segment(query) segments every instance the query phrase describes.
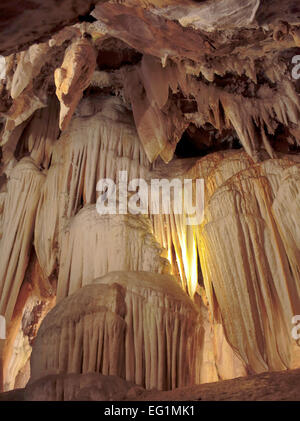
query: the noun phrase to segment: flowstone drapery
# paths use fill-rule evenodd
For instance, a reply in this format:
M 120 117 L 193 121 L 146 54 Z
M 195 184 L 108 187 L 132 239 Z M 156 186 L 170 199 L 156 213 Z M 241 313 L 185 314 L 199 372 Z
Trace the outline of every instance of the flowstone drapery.
M 123 398 L 137 391 L 134 385 L 165 390 L 187 385 L 212 382 L 271 371 L 289 370 L 300 366 L 299 340 L 294 333 L 296 316 L 300 314 L 300 192 L 300 125 L 299 8 L 294 0 L 281 1 L 235 0 L 167 0 L 107 2 L 102 0 L 90 2 L 62 0 L 60 6 L 46 7 L 42 1 L 36 0 L 34 10 L 29 3 L 12 0 L 1 6 L 0 46 L 0 314 L 6 321 L 6 339 L 0 339 L 0 391 L 23 388 L 31 376 L 29 396 L 72 399 L 84 395 L 83 386 L 99 388 L 95 396 L 111 396 L 107 384 L 115 392 L 118 387 Z M 120 210 L 123 174 L 127 180 L 128 205 L 138 192 L 128 186 L 132 179 L 140 190 L 149 189 L 154 181 L 178 182 L 181 187 L 170 197 L 170 212 L 153 212 L 151 205 L 141 214 L 131 207 Z M 176 214 L 172 205 L 181 198 L 187 179 L 196 185 L 200 179 L 204 182 L 203 195 L 196 196 L 193 204 L 203 218 L 190 226 L 186 209 Z M 100 189 L 105 178 L 116 187 L 116 208 L 110 213 L 99 212 L 99 200 L 109 201 L 108 189 Z M 158 192 L 160 204 L 168 202 L 166 189 Z

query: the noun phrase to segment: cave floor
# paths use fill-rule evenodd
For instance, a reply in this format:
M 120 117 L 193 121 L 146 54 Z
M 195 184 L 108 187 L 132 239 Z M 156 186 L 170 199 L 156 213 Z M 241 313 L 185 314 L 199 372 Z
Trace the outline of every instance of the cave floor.
M 137 388 L 136 392 L 130 395 L 126 400 L 135 401 L 234 401 L 300 401 L 300 369 L 279 372 L 269 372 L 251 376 L 216 382 L 180 388 L 170 391 L 161 392 L 156 390 L 146 391 L 141 388 Z M 12 391 L 0 394 L 0 401 L 24 401 L 24 389 L 17 389 Z
M 278 372 L 269 372 L 256 375 L 211 383 L 204 384 L 167 391 L 162 392 L 152 391 L 145 392 L 138 400 L 181 401 L 187 400 L 194 401 L 200 400 L 205 401 L 300 401 L 300 369 Z

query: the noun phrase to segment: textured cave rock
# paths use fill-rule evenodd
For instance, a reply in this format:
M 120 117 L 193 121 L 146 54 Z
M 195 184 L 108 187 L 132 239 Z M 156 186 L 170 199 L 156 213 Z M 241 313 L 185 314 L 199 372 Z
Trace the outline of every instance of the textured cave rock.
M 200 367 L 197 360 L 201 356 L 196 352 L 201 333 L 201 326 L 199 312 L 189 297 L 185 295 L 174 277 L 167 275 L 156 275 L 150 272 L 133 272 L 112 272 L 105 276 L 96 280 L 92 284 L 81 288 L 76 292 L 60 302 L 46 317 L 38 333 L 33 349 L 31 368 L 31 382 L 46 375 L 62 373 L 83 373 L 96 372 L 106 375 L 115 375 L 148 388 L 169 389 L 197 382 L 197 378 Z
M 39 42 L 43 38 L 47 38 L 59 29 L 76 22 L 80 16 L 88 14 L 93 7 L 99 0 L 77 1 L 75 3 L 71 0 L 65 0 L 59 3 L 54 0 L 46 1 L 40 0 L 22 1 L 16 0 L 10 1 L 4 0 L 1 4 L 0 12 L 1 16 L 0 33 L 0 39 L 1 47 L 0 54 L 6 54 L 23 49 L 35 42 Z
M 25 273 L 24 279 L 15 304 L 14 311 L 6 332 L 7 340 L 2 344 L 2 356 L 3 360 L 2 373 L 4 386 L 4 390 L 10 390 L 16 388 L 24 387 L 27 383 L 30 377 L 30 358 L 33 342 L 42 320 L 55 303 L 54 286 L 43 277 L 35 253 L 31 250 L 30 257 L 30 261 Z
M 293 314 L 299 314 L 299 294 L 297 290 L 299 283 L 299 277 L 293 277 L 283 245 L 272 214 L 272 192 L 268 184 L 266 175 L 255 168 L 243 171 L 233 177 L 213 194 L 208 205 L 207 220 L 204 225 L 201 238 L 202 250 L 211 250 L 212 254 L 218 255 L 218 264 L 213 256 L 209 253 L 201 254 L 205 260 L 205 269 L 210 273 L 210 277 L 216 281 L 213 285 L 217 300 L 220 306 L 224 324 L 229 328 L 227 332 L 230 343 L 235 343 L 234 347 L 239 349 L 245 362 L 249 361 L 249 365 L 256 372 L 264 371 L 266 362 L 270 369 L 282 369 L 291 367 L 291 358 L 292 350 L 289 339 L 290 322 Z M 250 350 L 254 343 L 255 350 L 262 349 L 261 359 L 257 353 L 258 360 L 250 362 L 254 353 Z M 243 342 L 239 344 L 233 340 L 233 336 L 243 338 Z M 236 308 L 233 304 L 229 307 L 229 302 L 233 303 L 233 296 L 235 304 L 241 299 L 245 301 L 239 303 Z M 235 328 L 235 322 L 244 319 L 244 324 L 239 322 L 238 332 Z M 279 335 L 274 336 L 275 329 L 283 335 L 281 340 Z M 249 290 L 249 296 L 239 292 Z M 234 279 L 234 285 L 228 279 Z M 236 315 L 243 309 L 240 316 Z M 245 263 L 240 265 L 245 257 Z M 243 285 L 239 286 L 239 279 Z M 225 294 L 224 285 L 227 285 Z
M 163 401 L 167 402 L 174 401 L 271 401 L 299 401 L 300 369 L 284 372 L 277 372 L 265 373 L 221 382 L 217 382 L 181 388 L 170 391 L 159 391 L 155 390 L 149 391 L 113 376 L 104 376 L 97 374 L 78 375 L 74 374 L 64 375 L 53 375 L 37 381 L 27 387 L 0 394 L 0 401 L 19 401 L 54 400 L 89 401 L 113 400 L 136 401 Z
M 118 99 L 100 96 L 83 99 L 70 126 L 53 146 L 52 161 L 41 194 L 37 211 L 35 229 L 35 245 L 38 258 L 45 276 L 50 276 L 57 266 L 58 254 L 64 224 L 77 213 L 82 204 L 93 204 L 96 200 L 96 186 L 99 178 L 110 178 L 115 180 L 118 175 L 119 171 L 126 170 L 131 178 L 144 177 L 150 165 L 140 144 L 133 123 L 132 118 Z M 47 225 L 43 222 L 47 220 Z
M 120 401 L 134 398 L 140 395 L 144 390 L 143 388 L 116 376 L 106 376 L 94 373 L 89 373 L 85 374 L 71 374 L 49 375 L 27 386 L 24 395 L 24 401 L 112 401 L 116 400 Z
M 36 208 L 38 203 L 39 193 L 44 180 L 44 175 L 40 173 L 34 162 L 29 158 L 24 158 L 14 168 L 7 186 L 7 190 L 2 218 L 3 232 L 1 238 L 1 266 L 2 270 L 0 283 L 1 287 L 1 295 L 0 308 L 1 314 L 5 315 L 9 320 L 12 316 L 16 301 L 18 295 L 28 262 L 29 252 L 31 245 Z
M 142 215 L 99 215 L 94 205 L 87 205 L 79 211 L 77 215 L 70 221 L 70 225 L 66 226 L 62 238 L 60 259 L 64 262 L 59 269 L 58 282 L 57 301 L 71 294 L 94 279 L 114 271 L 148 271 L 154 273 L 169 273 L 169 261 L 161 257 L 162 249 L 153 236 L 150 220 Z M 90 253 L 91 249 L 99 252 Z M 112 256 L 119 256 L 113 260 Z
M 142 390 L 133 385 L 165 390 L 188 385 L 219 381 L 269 371 L 289 370 L 300 366 L 299 342 L 292 337 L 292 317 L 300 313 L 300 192 L 300 84 L 295 75 L 295 56 L 300 55 L 300 8 L 296 1 L 224 0 L 175 0 L 59 2 L 33 0 L 29 2 L 2 1 L 0 8 L 0 314 L 7 318 L 7 340 L 0 340 L 0 390 L 23 388 L 29 379 L 28 399 L 46 397 L 52 400 L 137 398 Z M 127 171 L 129 180 L 142 177 L 149 187 L 153 179 L 204 180 L 204 200 L 196 203 L 198 209 L 204 208 L 204 219 L 197 225 L 187 225 L 185 213 L 98 215 L 98 180 L 107 178 L 119 183 L 120 171 Z
M 59 125 L 61 130 L 65 130 L 70 122 L 72 115 L 80 100 L 83 92 L 90 84 L 96 65 L 96 51 L 95 51 L 92 43 L 86 38 L 81 38 L 75 41 L 66 51 L 63 62 L 60 68 L 56 69 L 54 76 L 56 87 L 56 94 L 60 102 L 60 118 Z

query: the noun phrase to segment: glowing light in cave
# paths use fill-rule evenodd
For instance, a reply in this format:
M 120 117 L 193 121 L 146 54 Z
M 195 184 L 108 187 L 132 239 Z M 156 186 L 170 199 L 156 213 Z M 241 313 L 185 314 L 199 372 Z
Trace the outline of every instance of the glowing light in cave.
M 193 231 L 191 227 L 186 227 L 185 235 L 181 237 L 181 251 L 184 273 L 182 273 L 180 261 L 180 257 L 176 252 L 176 258 L 183 287 L 187 286 L 187 289 L 190 296 L 193 297 L 196 291 L 198 280 L 198 258 L 197 243 Z
M 182 287 L 192 298 L 196 292 L 198 281 L 198 256 L 197 233 L 197 228 L 185 224 L 184 219 L 177 215 L 167 216 L 163 219 L 161 216 L 157 216 L 156 220 L 154 220 L 154 232 L 158 241 L 167 251 L 167 257 L 172 267 L 172 273 L 180 275 L 180 278 Z M 173 249 L 175 256 L 171 253 Z

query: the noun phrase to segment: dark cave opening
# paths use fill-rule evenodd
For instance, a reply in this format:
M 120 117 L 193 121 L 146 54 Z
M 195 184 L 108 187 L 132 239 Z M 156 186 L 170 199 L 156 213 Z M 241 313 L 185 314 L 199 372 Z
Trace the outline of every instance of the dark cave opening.
M 184 132 L 176 147 L 175 154 L 178 158 L 185 158 L 202 157 L 210 153 L 222 150 L 235 149 L 241 149 L 242 145 L 233 130 L 225 130 L 221 133 L 208 123 L 198 129 L 192 122 Z

